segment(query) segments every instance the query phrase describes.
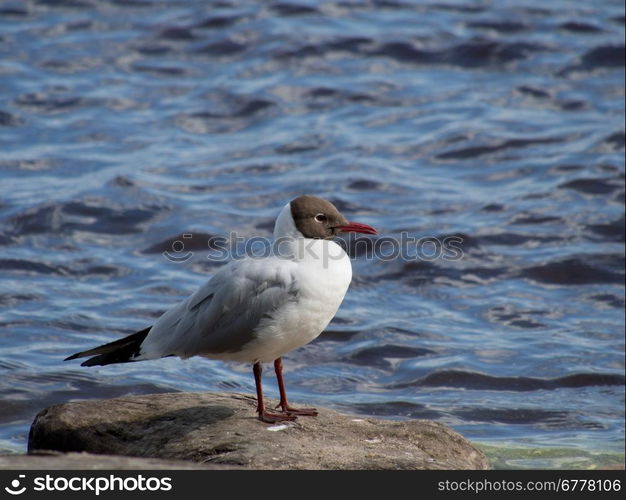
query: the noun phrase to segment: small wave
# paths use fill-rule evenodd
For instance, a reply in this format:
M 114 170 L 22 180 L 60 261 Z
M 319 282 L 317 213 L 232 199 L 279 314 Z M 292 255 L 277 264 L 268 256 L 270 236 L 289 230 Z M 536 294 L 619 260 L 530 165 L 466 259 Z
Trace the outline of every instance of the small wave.
M 192 30 L 190 28 L 182 27 L 169 27 L 163 29 L 157 33 L 156 38 L 171 41 L 189 41 L 196 40 L 198 37 L 194 35 Z
M 565 142 L 563 138 L 549 138 L 540 138 L 512 139 L 504 141 L 497 144 L 485 146 L 473 146 L 454 150 L 438 154 L 436 158 L 444 160 L 457 159 L 467 159 L 474 158 L 501 151 L 509 149 L 516 149 L 529 147 L 539 145 L 551 144 Z
M 541 283 L 563 285 L 577 285 L 601 283 L 614 284 L 624 284 L 624 255 L 608 254 L 606 255 L 589 255 L 564 259 L 526 268 L 520 272 L 520 276 Z
M 317 134 L 315 135 L 308 135 L 299 138 L 295 138 L 289 142 L 281 145 L 276 148 L 276 152 L 282 154 L 300 154 L 321 149 L 325 145 L 325 141 L 323 137 Z
M 28 274 L 45 274 L 66 275 L 70 274 L 65 266 L 48 264 L 25 259 L 0 259 L 0 269 L 10 271 L 22 272 Z
M 230 56 L 242 53 L 248 49 L 248 45 L 235 40 L 230 39 L 226 39 L 208 44 L 195 50 L 196 53 L 222 57 L 226 56 Z
M 388 359 L 403 359 L 421 357 L 436 353 L 435 351 L 428 349 L 395 344 L 387 344 L 376 346 L 359 349 L 342 358 L 343 361 L 350 363 L 375 367 L 386 368 L 392 366 Z
M 590 72 L 601 69 L 610 69 L 623 68 L 625 64 L 625 46 L 623 45 L 604 45 L 596 47 L 586 52 L 580 59 L 578 63 L 565 67 L 557 73 L 558 76 L 567 77 L 572 73 L 583 72 Z
M 510 224 L 517 225 L 538 225 L 545 224 L 560 223 L 564 222 L 562 218 L 555 216 L 540 215 L 531 213 L 522 212 L 514 217 Z
M 174 77 L 179 77 L 188 76 L 192 73 L 189 69 L 185 68 L 170 66 L 158 66 L 143 64 L 134 64 L 132 67 L 132 71 L 150 74 L 155 76 Z
M 26 302 L 35 300 L 39 300 L 42 298 L 40 296 L 32 294 L 19 294 L 21 293 L 13 294 L 7 294 L 0 294 L 0 305 L 6 307 L 11 307 L 17 304 L 22 302 Z M 0 268 L 2 268 L 3 264 L 0 260 Z
M 39 113 L 48 114 L 63 113 L 97 104 L 94 100 L 78 96 L 44 92 L 35 92 L 21 95 L 14 100 L 14 104 L 19 107 L 26 110 Z
M 612 193 L 622 188 L 622 186 L 610 179 L 592 178 L 580 178 L 559 185 L 558 188 L 563 189 L 572 189 L 586 194 L 597 195 L 604 195 Z
M 603 241 L 607 241 L 626 242 L 626 221 L 624 216 L 607 223 L 588 224 L 584 227 L 594 234 L 601 237 Z
M 338 89 L 327 87 L 315 87 L 302 93 L 302 100 L 306 103 L 308 108 L 313 109 L 321 109 L 331 107 L 335 107 L 344 103 L 358 103 L 364 105 L 383 104 L 385 101 L 378 95 L 362 92 L 349 91 L 344 89 Z
M 489 309 L 487 316 L 490 321 L 512 327 L 531 329 L 542 328 L 546 326 L 535 319 L 534 316 L 545 316 L 549 314 L 548 311 L 542 310 L 531 310 L 517 309 L 510 305 L 498 305 Z
M 37 261 L 26 259 L 0 259 L 0 269 L 20 274 L 35 275 L 47 275 L 70 276 L 84 277 L 93 276 L 106 276 L 111 277 L 127 275 L 130 271 L 124 266 L 115 265 L 93 264 L 92 259 L 83 259 L 63 264 Z
M 37 4 L 46 6 L 51 8 L 86 9 L 92 9 L 96 7 L 97 2 L 93 0 L 37 0 Z
M 293 49 L 283 49 L 276 53 L 275 57 L 279 59 L 299 59 L 309 57 L 321 57 L 331 53 L 366 54 L 365 47 L 373 43 L 373 39 L 361 37 L 345 37 L 343 38 L 335 38 L 328 41 L 321 41 L 314 44 L 311 43 L 303 45 Z
M 562 241 L 567 241 L 568 237 L 559 235 L 551 235 L 531 234 L 507 232 L 503 232 L 499 233 L 478 236 L 474 239 L 481 245 L 495 245 L 518 246 L 544 244 Z M 553 218 L 547 218 L 550 222 L 554 222 Z
M 29 11 L 22 6 L 17 4 L 12 5 L 4 5 L 0 7 L 0 17 L 17 18 L 24 18 L 29 16 Z
M 359 179 L 351 182 L 347 187 L 347 189 L 358 191 L 381 191 L 385 189 L 385 184 L 367 179 Z
M 565 22 L 559 25 L 559 29 L 575 33 L 585 33 L 589 34 L 602 33 L 605 31 L 596 25 L 585 22 L 575 21 L 568 21 L 570 22 Z
M 11 371 L 5 378 L 4 382 L 10 384 L 11 390 L 3 393 L 2 417 L 5 422 L 19 420 L 32 421 L 33 416 L 38 412 L 53 405 L 64 403 L 73 398 L 100 398 L 104 399 L 139 394 L 146 394 L 172 392 L 178 392 L 176 388 L 165 388 L 156 384 L 146 383 L 118 385 L 103 384 L 101 380 L 83 373 L 79 374 L 72 372 L 56 372 L 44 374 L 37 372 L 35 376 L 27 372 Z M 32 386 L 43 387 L 47 386 L 47 390 L 33 391 Z
M 147 254 L 169 252 L 178 252 L 194 250 L 201 251 L 207 251 L 211 249 L 227 248 L 228 240 L 224 237 L 220 237 L 207 233 L 192 232 L 188 233 L 182 233 L 178 235 L 170 237 L 153 244 L 145 249 L 141 250 L 141 254 Z
M 443 416 L 442 412 L 435 411 L 429 408 L 425 405 L 402 401 L 386 401 L 384 402 L 360 403 L 348 405 L 344 405 L 346 409 L 352 410 L 359 414 L 380 417 L 404 417 L 416 419 L 438 419 Z
M 16 127 L 20 126 L 24 124 L 24 120 L 20 117 L 5 111 L 0 110 L 0 126 L 11 127 Z
M 483 30 L 492 30 L 503 34 L 518 33 L 529 30 L 529 25 L 515 21 L 476 21 L 467 23 L 467 26 L 471 28 L 475 28 Z
M 245 16 L 231 15 L 227 16 L 210 16 L 199 22 L 194 25 L 194 28 L 205 29 L 222 29 L 233 25 L 245 19 Z
M 585 373 L 575 374 L 549 379 L 526 377 L 497 377 L 474 372 L 455 370 L 444 370 L 431 373 L 416 380 L 391 384 L 386 387 L 393 389 L 412 387 L 451 387 L 475 390 L 512 391 L 524 391 L 553 390 L 563 388 L 576 388 L 592 386 L 607 386 L 624 385 L 626 380 L 624 375 L 618 374 Z
M 456 410 L 452 412 L 455 416 L 465 421 L 495 422 L 505 424 L 536 424 L 541 423 L 548 426 L 561 428 L 565 428 L 574 424 L 574 418 L 569 412 L 529 408 L 517 407 L 515 408 L 472 408 Z
M 434 4 L 430 4 L 429 7 L 431 9 L 445 11 L 462 13 L 469 14 L 476 14 L 484 12 L 488 9 L 486 6 L 480 5 L 476 5 L 457 3 L 438 3 Z
M 251 125 L 258 117 L 262 117 L 278 106 L 274 102 L 263 98 L 248 98 L 243 96 L 221 95 L 215 95 L 210 97 L 215 103 L 215 108 L 208 111 L 203 111 L 187 114 L 179 114 L 175 119 L 176 124 L 181 128 L 189 132 L 198 133 L 226 133 L 241 130 Z
M 400 272 L 390 273 L 384 277 L 390 279 L 399 279 L 411 286 L 423 286 L 432 285 L 457 287 L 483 285 L 492 281 L 502 279 L 511 276 L 511 269 L 504 267 L 470 266 L 462 268 L 457 268 L 437 265 L 432 262 L 424 261 L 411 261 L 404 263 Z
M 408 42 L 386 42 L 369 54 L 388 57 L 402 63 L 421 64 L 442 64 L 468 68 L 486 67 L 503 65 L 515 61 L 524 59 L 533 53 L 547 50 L 547 48 L 541 45 L 524 42 L 472 41 L 441 50 L 427 50 L 418 48 Z
M 530 96 L 537 99 L 546 99 L 551 97 L 551 92 L 531 86 L 527 85 L 523 85 L 516 88 L 516 91 L 522 94 Z
M 626 143 L 626 135 L 624 131 L 618 131 L 610 135 L 604 139 L 603 144 L 609 151 L 618 152 L 624 152 L 625 147 Z
M 625 63 L 625 45 L 607 45 L 594 48 L 583 55 L 580 66 L 581 67 L 588 70 L 592 70 L 598 68 L 611 68 L 624 67 Z
M 354 336 L 359 334 L 361 332 L 354 330 L 330 329 L 331 330 L 326 330 L 321 333 L 314 342 L 316 343 L 328 341 L 333 342 L 347 342 L 353 339 Z M 341 324 L 341 321 L 336 318 L 333 320 L 333 324 Z
M 319 12 L 316 8 L 311 6 L 288 3 L 276 3 L 271 5 L 270 9 L 274 12 L 281 16 L 297 16 L 318 14 Z
M 589 296 L 589 299 L 606 307 L 614 308 L 619 309 L 623 309 L 625 305 L 624 297 L 618 297 L 612 294 L 606 293 L 602 293 Z
M 113 203 L 109 199 L 74 201 L 56 204 L 48 204 L 30 209 L 9 219 L 8 223 L 9 229 L 8 234 L 15 236 L 50 233 L 71 233 L 75 231 L 83 231 L 103 234 L 129 234 L 141 232 L 141 225 L 150 220 L 163 210 L 161 206 L 153 206 L 123 207 Z

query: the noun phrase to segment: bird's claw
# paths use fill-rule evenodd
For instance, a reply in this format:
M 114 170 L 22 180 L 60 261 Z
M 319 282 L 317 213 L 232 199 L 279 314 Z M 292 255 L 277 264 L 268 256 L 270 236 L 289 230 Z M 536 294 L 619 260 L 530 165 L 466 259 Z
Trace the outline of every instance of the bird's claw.
M 303 416 L 318 416 L 318 411 L 314 408 L 294 408 L 284 403 L 279 403 L 275 408 L 281 408 L 283 413 L 288 415 Z
M 275 412 L 264 411 L 259 413 L 258 418 L 263 422 L 271 424 L 277 423 L 285 421 L 292 421 L 296 420 L 297 416 L 284 412 L 279 413 Z

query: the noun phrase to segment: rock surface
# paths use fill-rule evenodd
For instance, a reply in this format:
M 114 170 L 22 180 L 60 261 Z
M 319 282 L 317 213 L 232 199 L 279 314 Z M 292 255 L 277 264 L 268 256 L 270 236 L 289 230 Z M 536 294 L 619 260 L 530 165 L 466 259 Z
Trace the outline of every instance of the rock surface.
M 106 455 L 98 455 L 86 453 L 70 453 L 47 452 L 25 455 L 0 455 L 0 470 L 127 470 L 187 470 L 224 469 L 233 467 L 208 464 L 202 464 L 186 461 Z
M 28 451 L 50 450 L 190 461 L 205 464 L 226 465 L 249 469 L 487 469 L 488 462 L 482 453 L 460 435 L 439 423 L 426 420 L 394 421 L 349 416 L 322 408 L 318 417 L 299 417 L 297 421 L 284 424 L 268 425 L 257 420 L 255 412 L 256 400 L 248 395 L 229 393 L 168 393 L 100 400 L 88 400 L 53 406 L 40 412 L 31 426 Z

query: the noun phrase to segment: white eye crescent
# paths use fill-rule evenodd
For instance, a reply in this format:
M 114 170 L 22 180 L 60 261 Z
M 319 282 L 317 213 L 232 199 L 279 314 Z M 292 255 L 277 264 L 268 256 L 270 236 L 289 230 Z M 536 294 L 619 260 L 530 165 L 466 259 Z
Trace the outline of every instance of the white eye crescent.
M 327 217 L 326 215 L 322 213 L 317 213 L 314 218 L 316 222 L 322 223 L 327 221 Z

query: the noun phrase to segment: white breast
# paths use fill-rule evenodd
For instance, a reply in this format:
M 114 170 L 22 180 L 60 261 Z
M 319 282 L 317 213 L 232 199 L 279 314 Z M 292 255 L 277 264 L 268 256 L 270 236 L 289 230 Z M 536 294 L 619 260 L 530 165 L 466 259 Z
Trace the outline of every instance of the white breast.
M 349 258 L 339 245 L 329 240 L 299 238 L 295 258 L 297 262 L 295 276 L 298 289 L 297 301 L 288 302 L 269 317 L 261 322 L 255 333 L 255 339 L 243 347 L 242 351 L 227 357 L 232 360 L 270 362 L 290 351 L 308 343 L 317 337 L 327 326 L 335 315 L 342 302 L 351 281 L 352 270 Z

